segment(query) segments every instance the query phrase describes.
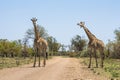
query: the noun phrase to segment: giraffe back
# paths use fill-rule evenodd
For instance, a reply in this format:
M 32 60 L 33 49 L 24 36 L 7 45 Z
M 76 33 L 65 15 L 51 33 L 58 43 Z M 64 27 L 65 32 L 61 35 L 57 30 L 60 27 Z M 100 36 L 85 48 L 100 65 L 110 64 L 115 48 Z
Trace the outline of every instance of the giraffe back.
M 91 41 L 88 43 L 89 47 L 94 47 L 98 49 L 100 48 L 104 48 L 104 43 L 100 40 L 96 38 L 95 39 Z
M 39 48 L 42 48 L 47 49 L 48 45 L 47 41 L 45 39 L 41 38 L 39 38 L 37 42 L 38 42 L 41 47 Z

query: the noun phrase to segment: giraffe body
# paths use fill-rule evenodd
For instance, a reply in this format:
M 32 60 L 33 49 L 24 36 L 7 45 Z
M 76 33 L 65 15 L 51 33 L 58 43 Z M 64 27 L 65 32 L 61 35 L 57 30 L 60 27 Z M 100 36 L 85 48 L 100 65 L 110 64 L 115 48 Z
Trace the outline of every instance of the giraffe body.
M 91 66 L 91 61 L 93 53 L 94 54 L 96 62 L 96 67 L 98 67 L 97 58 L 97 54 L 96 56 L 97 49 L 99 51 L 101 58 L 101 67 L 103 67 L 104 53 L 104 45 L 103 41 L 102 41 L 97 38 L 96 37 L 96 36 L 89 31 L 87 27 L 86 27 L 84 22 L 81 22 L 77 24 L 82 27 L 86 33 L 88 37 L 89 40 L 88 47 L 89 52 L 88 50 L 90 57 L 90 59 L 88 68 L 92 67 Z

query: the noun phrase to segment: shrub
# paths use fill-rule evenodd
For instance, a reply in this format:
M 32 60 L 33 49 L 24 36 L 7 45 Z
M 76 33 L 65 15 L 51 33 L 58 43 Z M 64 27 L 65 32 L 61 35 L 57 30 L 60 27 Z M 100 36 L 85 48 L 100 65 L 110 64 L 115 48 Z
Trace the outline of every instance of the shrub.
M 83 50 L 80 55 L 80 57 L 88 57 L 89 55 L 87 50 Z
M 76 57 L 77 55 L 77 53 L 73 52 L 69 52 L 69 56 L 72 57 Z

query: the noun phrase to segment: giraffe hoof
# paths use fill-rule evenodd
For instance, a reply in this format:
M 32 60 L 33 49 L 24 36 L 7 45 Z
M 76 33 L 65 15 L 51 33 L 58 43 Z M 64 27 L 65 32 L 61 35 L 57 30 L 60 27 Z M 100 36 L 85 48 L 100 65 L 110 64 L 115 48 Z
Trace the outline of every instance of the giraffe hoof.
M 90 68 L 90 66 L 87 67 Z
M 42 65 L 45 67 L 46 64 Z

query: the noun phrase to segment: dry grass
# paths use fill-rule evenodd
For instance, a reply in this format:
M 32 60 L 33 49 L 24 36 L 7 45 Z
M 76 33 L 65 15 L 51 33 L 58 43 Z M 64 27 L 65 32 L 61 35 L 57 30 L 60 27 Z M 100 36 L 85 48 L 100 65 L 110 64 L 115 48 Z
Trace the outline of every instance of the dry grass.
M 24 60 L 24 58 L 20 58 L 16 57 L 17 58 L 0 58 L 0 69 L 7 68 L 16 67 L 21 65 L 28 64 L 33 62 L 33 59 L 29 58 L 25 58 Z

